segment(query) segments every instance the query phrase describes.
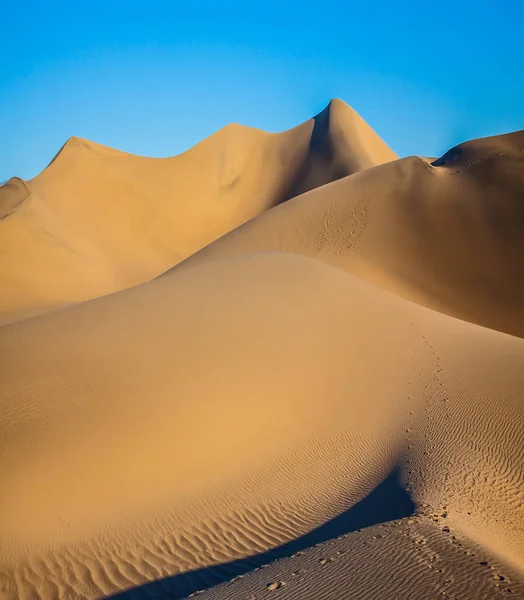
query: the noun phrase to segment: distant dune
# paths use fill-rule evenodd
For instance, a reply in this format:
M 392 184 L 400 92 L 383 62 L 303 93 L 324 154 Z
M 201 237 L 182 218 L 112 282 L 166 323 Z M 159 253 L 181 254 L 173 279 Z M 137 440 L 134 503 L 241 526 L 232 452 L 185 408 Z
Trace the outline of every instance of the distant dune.
M 251 221 L 192 257 L 181 266 L 190 266 L 213 260 L 249 253 L 272 250 L 300 253 L 347 270 L 372 283 L 408 299 L 456 317 L 519 336 L 524 338 L 524 131 L 472 141 L 455 147 L 433 163 L 418 157 L 410 157 L 376 167 L 309 192 Z
M 0 501 L 0 599 L 184 598 L 192 594 L 215 600 L 277 599 L 304 600 L 476 599 L 524 598 L 524 132 L 466 142 L 437 159 L 397 157 L 347 105 L 335 100 L 316 118 L 279 135 L 231 125 L 177 158 L 151 159 L 135 157 L 79 140 L 70 141 L 42 174 L 28 183 L 14 178 L 0 189 L 3 304 L 4 325 L 0 329 L 0 469 L 3 489 Z
M 0 321 L 10 321 L 120 290 L 149 280 L 254 216 L 300 193 L 377 164 L 398 158 L 349 105 L 335 99 L 317 117 L 279 135 L 237 125 L 229 125 L 182 155 L 165 159 L 153 159 L 126 154 L 79 138 L 71 138 L 42 173 L 28 182 L 14 178 L 0 189 L 0 250 L 4 259 L 0 264 L 0 284 L 4 292 L 0 299 Z

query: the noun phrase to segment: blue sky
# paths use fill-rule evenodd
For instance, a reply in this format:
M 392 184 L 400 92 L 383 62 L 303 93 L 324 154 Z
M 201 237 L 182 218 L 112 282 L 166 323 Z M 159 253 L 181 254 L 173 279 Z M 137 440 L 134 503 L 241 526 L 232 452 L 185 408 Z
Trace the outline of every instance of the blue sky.
M 266 1 L 262 3 L 217 1 L 55 1 L 29 0 L 19 3 L 2 2 L 2 40 L 0 46 L 0 181 L 15 175 L 29 179 L 45 167 L 68 137 L 75 135 L 137 154 L 163 156 L 178 154 L 231 121 L 275 131 L 287 129 L 318 113 L 332 96 L 342 98 L 355 108 L 401 156 L 416 154 L 435 156 L 466 139 L 524 128 L 524 0 L 467 0 L 451 3 L 373 1 L 351 2 Z

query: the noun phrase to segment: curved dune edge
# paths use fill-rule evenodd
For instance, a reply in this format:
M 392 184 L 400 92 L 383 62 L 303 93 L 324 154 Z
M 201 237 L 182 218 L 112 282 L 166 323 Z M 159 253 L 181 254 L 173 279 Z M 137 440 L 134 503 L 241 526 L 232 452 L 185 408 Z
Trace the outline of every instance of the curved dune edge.
M 524 424 L 524 237 L 524 132 L 465 142 L 436 159 L 413 157 L 399 160 L 349 106 L 334 100 L 323 112 L 295 129 L 276 135 L 232 124 L 179 157 L 150 160 L 76 138 L 71 139 L 38 177 L 29 182 L 14 178 L 0 188 L 0 278 L 3 321 L 23 320 L 0 327 L 0 538 L 0 597 L 58 599 L 117 597 L 179 599 L 204 588 L 206 598 L 374 599 L 379 598 L 524 598 L 524 450 L 521 441 Z
M 29 191 L 26 184 L 21 178 L 14 177 L 1 186 L 0 184 L 0 220 L 8 216 L 9 215 L 26 200 L 29 195 Z
M 1 547 L 0 566 L 5 597 L 103 597 L 158 579 L 165 579 L 165 597 L 175 597 L 167 577 L 250 556 L 295 539 L 357 505 L 394 472 L 415 513 L 432 512 L 438 524 L 444 519 L 510 569 L 524 568 L 523 451 L 520 440 L 524 418 L 524 341 L 431 311 L 362 282 L 343 271 L 309 258 L 281 252 L 222 260 L 173 273 L 143 286 L 0 329 L 2 397 L 0 461 L 4 480 L 1 515 L 5 542 Z
M 209 590 L 196 594 L 200 600 L 243 600 L 275 597 L 274 590 L 278 590 L 278 597 L 287 600 L 308 600 L 312 599 L 333 600 L 389 600 L 393 598 L 471 598 L 481 600 L 524 597 L 524 577 L 516 570 L 486 554 L 485 550 L 462 536 L 452 527 L 443 524 L 437 525 L 428 515 L 414 515 L 339 536 L 317 546 L 251 570 Z M 161 584 L 151 584 L 157 591 Z
M 227 126 L 179 156 L 155 159 L 133 155 L 78 138 L 71 138 L 44 171 L 23 185 L 30 191 L 20 204 L 11 183 L 0 188 L 0 206 L 8 206 L 0 223 L 0 285 L 4 291 L 0 298 L 0 323 L 11 322 L 130 287 L 150 280 L 216 239 L 264 211 L 310 189 L 397 157 L 356 112 L 340 100 L 333 100 L 319 115 L 291 130 L 276 134 L 234 124 Z
M 418 157 L 410 157 L 378 166 L 313 190 L 275 208 L 243 225 L 175 267 L 175 271 L 235 256 L 268 251 L 280 251 L 303 254 L 348 271 L 399 296 L 452 316 L 524 338 L 524 280 L 522 273 L 524 254 L 524 130 L 510 134 L 470 141 L 450 150 L 441 158 L 432 162 Z

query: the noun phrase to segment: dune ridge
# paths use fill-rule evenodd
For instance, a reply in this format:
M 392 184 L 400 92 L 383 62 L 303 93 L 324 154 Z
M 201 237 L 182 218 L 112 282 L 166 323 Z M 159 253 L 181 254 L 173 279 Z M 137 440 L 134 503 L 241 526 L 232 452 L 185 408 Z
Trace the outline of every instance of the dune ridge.
M 14 179 L 0 189 L 0 206 L 6 207 L 4 246 L 17 258 L 1 275 L 7 291 L 0 335 L 0 532 L 0 598 L 5 599 L 181 599 L 191 595 L 218 600 L 274 598 L 307 600 L 419 598 L 492 600 L 524 597 L 524 292 L 522 274 L 524 211 L 524 131 L 467 142 L 432 160 L 414 156 L 399 160 L 347 106 L 337 100 L 311 121 L 278 135 L 231 125 L 177 158 L 145 159 L 76 139 L 67 143 L 48 168 L 30 183 Z M 178 185 L 200 191 L 185 205 L 160 195 L 179 173 L 187 174 Z M 99 173 L 76 198 L 70 195 L 77 173 Z M 40 247 L 43 229 L 53 238 L 53 253 Z M 174 266 L 157 278 L 160 263 Z M 184 238 L 182 224 L 193 225 Z
M 395 469 L 400 470 L 405 488 L 415 505 L 429 504 L 462 533 L 513 565 L 523 565 L 522 462 L 521 434 L 524 341 L 444 316 L 383 292 L 311 258 L 276 253 L 222 261 L 163 278 L 141 287 L 1 328 L 2 355 L 9 359 L 2 369 L 2 469 L 9 494 L 2 500 L 2 524 L 8 543 L 0 557 L 12 597 L 34 587 L 42 598 L 57 593 L 97 598 L 164 575 L 180 573 L 261 552 L 314 528 L 358 502 Z M 73 566 L 69 581 L 59 574 L 64 559 Z M 87 580 L 78 575 L 87 566 L 94 575 Z M 125 579 L 109 576 L 117 564 Z
M 311 191 L 252 220 L 191 257 L 177 268 L 184 268 L 246 253 L 276 250 L 304 254 L 341 268 L 405 298 L 453 316 L 524 338 L 524 281 L 522 267 L 524 263 L 524 201 L 524 130 L 515 133 L 470 141 L 455 148 L 433 162 L 414 156 L 377 166 Z
M 29 191 L 25 182 L 19 178 L 13 177 L 4 184 L 0 186 L 0 219 L 1 219 L 8 215 L 28 197 Z
M 276 135 L 234 124 L 227 126 L 183 154 L 171 158 L 155 159 L 132 155 L 79 138 L 70 138 L 44 171 L 28 182 L 16 181 L 30 192 L 21 204 L 16 199 L 17 192 L 13 184 L 0 187 L 0 201 L 11 208 L 0 223 L 0 250 L 5 258 L 0 264 L 0 283 L 6 291 L 0 301 L 0 319 L 7 322 L 123 289 L 150 280 L 242 223 L 299 193 L 368 167 L 397 157 L 352 108 L 341 101 L 333 100 L 319 115 L 291 130 Z

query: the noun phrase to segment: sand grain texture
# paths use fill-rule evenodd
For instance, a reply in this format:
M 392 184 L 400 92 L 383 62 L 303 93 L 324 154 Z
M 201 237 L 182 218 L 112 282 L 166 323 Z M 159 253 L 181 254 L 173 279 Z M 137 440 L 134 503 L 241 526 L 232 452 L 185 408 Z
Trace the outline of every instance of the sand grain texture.
M 524 332 L 523 328 L 524 133 L 467 142 L 434 161 L 415 157 L 397 160 L 348 107 L 337 101 L 315 119 L 282 135 L 228 127 L 177 159 L 142 159 L 74 140 L 33 183 L 14 179 L 0 189 L 0 207 L 8 225 L 2 243 L 19 261 L 17 269 L 3 265 L 5 320 L 47 312 L 0 326 L 0 532 L 0 599 L 183 598 L 204 589 L 197 597 L 221 600 L 280 598 L 315 600 L 524 598 Z M 168 224 L 160 207 L 172 204 L 160 192 L 176 182 L 178 163 L 199 182 L 198 205 L 178 203 Z M 105 175 L 86 184 L 86 197 L 70 198 L 74 173 L 103 171 Z M 59 227 L 61 233 L 50 246 L 41 239 L 43 222 Z M 228 176 L 213 162 L 230 153 L 236 147 Z M 238 156 L 252 164 L 234 184 Z M 37 260 L 48 269 L 47 287 L 35 276 Z M 181 224 L 191 222 L 190 234 L 185 238 Z M 92 258 L 76 254 L 81 243 Z M 75 252 L 62 246 L 68 235 Z M 216 192 L 227 179 L 230 191 Z

